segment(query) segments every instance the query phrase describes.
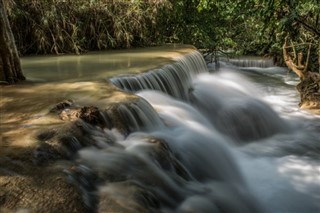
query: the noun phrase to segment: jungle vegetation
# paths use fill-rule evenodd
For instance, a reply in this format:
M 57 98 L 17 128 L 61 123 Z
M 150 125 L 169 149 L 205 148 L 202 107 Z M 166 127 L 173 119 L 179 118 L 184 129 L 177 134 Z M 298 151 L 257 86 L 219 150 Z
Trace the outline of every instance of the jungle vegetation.
M 151 46 L 166 43 L 181 43 L 194 44 L 198 49 L 225 50 L 231 49 L 238 54 L 273 56 L 278 64 L 286 64 L 283 55 L 283 45 L 287 44 L 286 49 L 288 54 L 292 56 L 292 62 L 298 66 L 298 53 L 302 53 L 305 65 L 304 70 L 320 71 L 320 23 L 320 0 L 228 0 L 222 1 L 210 0 L 62 0 L 1 0 L 8 17 L 19 55 L 42 54 L 62 54 L 66 53 L 79 54 L 87 51 Z

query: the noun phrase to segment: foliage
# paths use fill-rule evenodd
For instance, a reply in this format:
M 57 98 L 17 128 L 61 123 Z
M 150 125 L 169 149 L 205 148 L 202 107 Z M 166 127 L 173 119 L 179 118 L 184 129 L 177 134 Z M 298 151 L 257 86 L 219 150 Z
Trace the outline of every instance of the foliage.
M 199 48 L 204 48 L 218 50 L 226 50 L 230 49 L 239 54 L 269 55 L 281 59 L 281 49 L 285 37 L 289 35 L 294 44 L 312 43 L 312 52 L 311 59 L 312 69 L 316 69 L 317 54 L 320 43 L 320 0 L 227 0 L 223 1 L 213 0 L 79 0 L 15 0 L 8 0 L 7 5 L 13 30 L 21 54 L 74 53 L 78 54 L 85 51 L 155 45 L 167 42 L 175 42 L 192 44 Z
M 166 1 L 146 1 L 134 0 L 130 1 L 124 0 L 119 0 L 115 1 L 111 0 L 41 0 L 16 0 L 15 5 L 11 6 L 12 13 L 10 17 L 13 29 L 21 54 L 28 54 L 33 53 L 40 54 L 55 53 L 55 54 L 72 52 L 78 54 L 84 51 L 117 48 L 127 48 L 132 46 L 145 45 L 152 45 L 158 40 L 154 39 L 159 35 L 153 33 L 156 27 L 157 14 L 170 4 Z
M 11 23 L 17 41 L 17 45 L 22 55 L 28 54 L 69 53 L 79 53 L 90 50 L 97 50 L 152 45 L 168 42 L 175 42 L 192 44 L 199 48 L 209 48 L 220 49 L 237 48 L 238 44 L 231 36 L 238 33 L 238 23 L 245 24 L 245 15 L 235 16 L 239 5 L 230 0 L 223 2 L 215 1 L 179 0 L 175 1 L 171 0 L 77 0 L 15 0 L 15 4 L 11 1 L 9 5 Z
M 317 62 L 317 54 L 320 49 L 320 0 L 271 0 L 256 0 L 260 7 L 258 8 L 264 28 L 264 32 L 268 33 L 272 32 L 275 36 L 270 41 L 275 52 L 279 52 L 284 41 L 284 37 L 288 35 L 291 39 L 293 45 L 301 45 L 298 51 L 307 53 L 308 44 L 311 43 L 312 45 L 310 69 L 315 71 L 320 70 L 320 66 Z M 268 52 L 272 51 L 271 47 Z

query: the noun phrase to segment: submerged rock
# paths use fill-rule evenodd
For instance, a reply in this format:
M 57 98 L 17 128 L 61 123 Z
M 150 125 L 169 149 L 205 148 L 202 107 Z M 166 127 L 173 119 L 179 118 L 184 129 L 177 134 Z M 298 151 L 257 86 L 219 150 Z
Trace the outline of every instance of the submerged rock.
M 74 104 L 73 100 L 65 100 L 57 104 L 51 109 L 50 110 L 51 113 L 58 112 L 59 112 L 67 108 L 69 108 L 73 106 L 74 106 Z
M 39 146 L 38 146 L 34 152 L 34 162 L 37 164 L 41 164 L 46 163 L 52 161 L 64 159 L 72 159 L 80 149 L 90 146 L 99 147 L 97 148 L 115 144 L 114 143 L 112 137 L 105 131 L 99 127 L 94 126 L 87 123 L 82 120 L 76 120 L 76 121 L 69 123 L 63 125 L 54 130 L 48 130 L 39 134 L 37 138 L 40 142 Z

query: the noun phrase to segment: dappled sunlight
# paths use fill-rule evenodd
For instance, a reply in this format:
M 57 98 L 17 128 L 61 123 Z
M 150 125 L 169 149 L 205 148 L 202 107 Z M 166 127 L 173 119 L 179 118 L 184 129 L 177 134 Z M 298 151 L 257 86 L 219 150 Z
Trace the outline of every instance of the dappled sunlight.
M 138 99 L 135 95 L 122 92 L 108 81 L 108 77 L 113 77 L 121 74 L 138 73 L 148 70 L 154 69 L 169 63 L 187 53 L 194 51 L 194 47 L 186 45 L 167 45 L 160 47 L 140 48 L 128 50 L 121 50 L 101 52 L 94 52 L 78 56 L 73 55 L 57 56 L 48 56 L 26 57 L 22 57 L 22 65 L 28 81 L 12 86 L 1 87 L 0 113 L 1 147 L 0 154 L 14 152 L 18 149 L 12 147 L 32 147 L 37 145 L 37 140 L 33 137 L 40 130 L 54 127 L 63 123 L 63 122 L 58 116 L 49 114 L 50 109 L 60 102 L 67 100 L 73 100 L 77 106 L 95 106 L 101 109 L 105 108 L 111 103 L 115 103 L 126 102 Z
M 28 150 L 34 148 L 38 145 L 38 143 L 34 136 L 37 132 L 43 128 L 47 127 L 42 125 L 42 126 L 37 128 L 33 127 L 26 128 L 13 126 L 9 126 L 7 130 L 5 124 L 4 127 L 1 127 L 1 131 L 2 133 L 0 139 L 0 150 L 1 148 L 0 155 L 3 156 L 18 156 L 26 151 L 27 150 L 21 149 L 24 148 Z
M 94 103 L 95 106 L 104 109 L 109 103 L 116 102 L 122 102 L 136 98 L 135 96 L 126 94 L 120 91 L 111 85 L 104 82 L 79 82 L 75 83 L 56 83 L 34 84 L 28 84 L 18 85 L 15 87 L 5 87 L 2 92 L 0 112 L 1 112 L 0 126 L 1 132 L 1 144 L 5 143 L 14 146 L 21 146 L 26 147 L 34 144 L 35 139 L 32 136 L 39 130 L 61 124 L 62 121 L 56 116 L 48 114 L 51 108 L 60 102 L 69 99 L 74 100 L 77 105 L 84 106 L 90 106 Z
M 278 169 L 279 173 L 288 178 L 295 189 L 300 192 L 308 194 L 318 199 L 320 198 L 320 194 L 318 193 L 320 190 L 320 160 L 316 161 L 308 157 L 287 156 L 279 160 L 280 164 Z
M 4 97 L 1 95 L 0 108 L 4 107 L 5 105 L 9 103 L 14 101 L 14 98 Z M 0 114 L 0 118 L 1 116 L 3 114 Z

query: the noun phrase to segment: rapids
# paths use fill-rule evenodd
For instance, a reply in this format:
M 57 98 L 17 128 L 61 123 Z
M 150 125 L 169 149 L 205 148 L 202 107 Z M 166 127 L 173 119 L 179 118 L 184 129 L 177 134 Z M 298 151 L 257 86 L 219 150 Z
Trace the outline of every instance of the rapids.
M 298 108 L 299 96 L 294 87 L 299 81 L 292 73 L 288 74 L 286 69 L 273 66 L 270 60 L 242 58 L 230 61 L 220 61 L 218 66 L 214 64 L 206 64 L 201 54 L 190 47 L 177 49 L 173 47 L 169 54 L 164 53 L 168 50 L 156 48 L 148 54 L 141 50 L 135 50 L 133 55 L 122 52 L 99 54 L 78 57 L 70 56 L 42 58 L 26 58 L 22 60 L 29 82 L 15 87 L 9 87 L 2 91 L 1 109 L 3 113 L 1 120 L 2 142 L 8 147 L 31 147 L 32 151 L 27 150 L 27 163 L 19 158 L 8 164 L 12 156 L 0 158 L 0 163 L 7 166 L 0 169 L 0 182 L 9 194 L 21 194 L 21 200 L 12 200 L 13 205 L 20 201 L 19 207 L 27 208 L 40 200 L 33 208 L 43 208 L 42 201 L 49 202 L 42 196 L 54 190 L 52 202 L 59 207 L 66 204 L 65 209 L 69 208 L 67 202 L 72 203 L 79 194 L 87 212 L 213 213 L 228 212 L 251 213 L 319 213 L 320 207 L 320 117 Z M 96 123 L 80 119 L 63 121 L 54 113 L 48 113 L 49 108 L 67 98 L 75 101 L 75 106 L 61 110 L 67 115 L 74 110 L 83 110 L 82 105 L 95 112 L 93 119 Z M 64 189 L 72 189 L 69 184 L 64 185 L 62 176 L 77 188 L 76 196 L 69 198 Z M 31 153 L 38 164 L 34 165 L 29 158 Z M 15 184 L 13 188 L 5 188 L 7 183 Z M 41 133 L 36 141 L 34 135 L 37 131 Z M 41 167 L 41 160 L 50 162 Z M 36 166 L 34 174 L 28 171 Z M 14 178 L 23 179 L 19 184 Z M 0 191 L 0 203 L 4 200 Z M 58 212 L 56 208 L 47 212 Z M 28 138 L 22 137 L 21 130 Z M 42 132 L 47 127 L 49 132 Z M 63 170 L 64 174 L 55 172 Z
M 205 62 L 199 53 L 194 52 L 169 65 L 138 75 L 133 75 L 110 78 L 111 82 L 122 90 L 135 94 L 142 98 L 136 107 L 126 108 L 122 112 L 131 121 L 126 124 L 132 126 L 130 134 L 122 134 L 116 130 L 107 131 L 119 147 L 86 148 L 79 151 L 78 164 L 79 171 L 75 174 L 67 172 L 71 181 L 81 186 L 84 199 L 88 206 L 101 212 L 106 210 L 111 200 L 117 203 L 116 209 L 125 212 L 224 212 L 316 213 L 320 211 L 320 126 L 319 121 L 320 117 L 298 109 L 299 98 L 293 86 L 297 81 L 295 76 L 287 74 L 285 69 L 277 67 L 267 67 L 264 61 L 261 67 L 249 67 L 260 63 L 241 62 L 241 67 L 222 62 L 218 71 L 209 73 Z

